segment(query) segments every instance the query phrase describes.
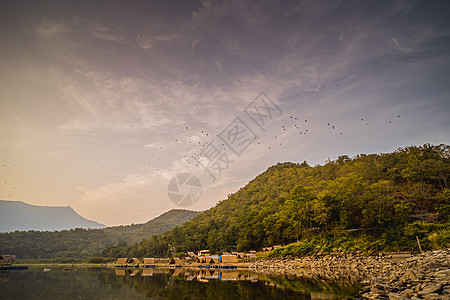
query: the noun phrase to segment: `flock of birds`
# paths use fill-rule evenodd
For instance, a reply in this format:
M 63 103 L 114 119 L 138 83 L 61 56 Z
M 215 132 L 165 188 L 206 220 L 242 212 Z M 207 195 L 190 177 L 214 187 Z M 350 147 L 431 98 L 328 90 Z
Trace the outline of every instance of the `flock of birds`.
M 155 173 L 163 170 L 172 171 L 168 164 L 178 159 L 188 166 L 192 166 L 199 167 L 205 157 L 205 152 L 216 151 L 222 152 L 226 151 L 227 155 L 231 155 L 233 151 L 228 151 L 226 144 L 221 140 L 219 134 L 212 134 L 204 130 L 196 130 L 192 129 L 187 125 L 180 131 L 184 131 L 183 135 L 172 140 L 179 145 L 175 147 L 171 145 L 168 147 L 159 146 L 155 156 L 149 158 L 143 162 L 143 166 L 154 168 Z M 295 115 L 290 115 L 279 128 L 279 133 L 275 134 L 270 142 L 267 142 L 268 136 L 261 138 L 254 136 L 256 142 L 255 145 L 266 147 L 266 150 L 269 151 L 283 145 L 283 135 L 293 131 L 299 135 L 310 135 L 311 129 L 307 119 L 301 119 Z M 0 197 L 5 195 L 6 190 L 13 191 L 17 191 L 17 186 L 5 180 L 3 187 L 0 191 Z M 327 126 L 331 132 L 336 132 L 336 134 L 343 135 L 343 131 L 339 130 L 337 124 L 327 123 Z M 369 126 L 369 123 L 362 117 L 359 122 L 365 126 Z M 16 164 L 3 164 L 3 168 L 16 167 Z M 186 150 L 179 153 L 168 154 L 169 150 L 179 151 L 180 150 Z M 136 164 L 126 163 L 127 167 L 135 168 Z M 107 169 L 107 164 L 102 164 L 101 169 Z M 31 169 L 30 172 L 35 173 L 37 169 Z M 394 120 L 390 120 L 388 124 L 392 124 Z M 33 184 L 33 190 L 38 189 Z M 395 117 L 400 119 L 400 114 Z

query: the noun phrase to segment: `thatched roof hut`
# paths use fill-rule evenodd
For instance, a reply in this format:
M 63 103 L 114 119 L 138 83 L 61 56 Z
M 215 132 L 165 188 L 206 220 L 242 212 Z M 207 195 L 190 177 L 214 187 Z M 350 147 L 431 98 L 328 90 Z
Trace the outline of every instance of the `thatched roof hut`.
M 118 258 L 115 264 L 122 265 L 127 264 L 128 259 L 126 258 Z
M 143 263 L 146 265 L 153 264 L 155 263 L 155 259 L 153 258 L 143 258 Z
M 182 265 L 181 259 L 177 257 L 173 257 L 169 263 L 171 265 Z
M 222 255 L 221 258 L 221 262 L 224 263 L 234 263 L 238 262 L 238 257 L 235 255 Z
M 138 261 L 140 260 L 136 258 L 132 258 L 128 260 L 128 263 L 132 263 L 139 264 L 142 262 Z
M 220 263 L 220 259 L 219 256 L 215 255 L 211 256 L 207 256 L 206 259 L 206 263 L 211 264 Z
M 197 257 L 196 256 L 194 252 L 187 252 L 187 255 L 193 258 Z

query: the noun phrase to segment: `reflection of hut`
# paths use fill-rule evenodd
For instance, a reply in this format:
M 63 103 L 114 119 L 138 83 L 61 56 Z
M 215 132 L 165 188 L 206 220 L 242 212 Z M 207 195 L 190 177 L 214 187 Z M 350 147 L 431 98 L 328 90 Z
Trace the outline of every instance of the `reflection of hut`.
M 182 265 L 182 263 L 180 259 L 181 258 L 175 257 L 173 257 L 169 263 L 169 265 Z
M 142 271 L 141 277 L 142 276 L 153 276 L 154 270 L 153 268 L 144 268 Z
M 221 272 L 221 276 L 220 279 L 224 281 L 237 280 L 238 278 L 238 273 L 235 271 L 231 272 Z
M 130 274 L 130 276 L 136 276 L 140 271 L 140 269 L 134 269 Z
M 125 271 L 126 273 L 125 269 L 117 269 L 116 267 L 115 271 L 115 275 L 118 276 L 125 276 Z
M 176 268 L 173 274 L 171 275 L 174 277 L 179 276 L 181 272 L 182 269 L 180 268 Z
M 220 274 L 219 272 L 211 271 L 210 271 L 208 275 L 208 271 L 205 275 L 205 279 L 219 279 L 219 274 Z
M 235 263 L 239 260 L 238 259 L 236 255 L 222 255 L 221 258 L 221 262 L 224 263 Z
M 197 276 L 193 275 L 189 275 L 188 278 L 187 276 L 185 280 L 187 281 L 191 281 Z

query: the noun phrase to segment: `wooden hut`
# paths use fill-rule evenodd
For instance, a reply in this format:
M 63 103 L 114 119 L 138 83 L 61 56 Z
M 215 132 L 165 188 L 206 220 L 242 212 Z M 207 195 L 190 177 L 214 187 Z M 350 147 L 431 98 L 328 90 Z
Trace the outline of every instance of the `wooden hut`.
M 219 256 L 215 255 L 211 255 L 213 256 L 207 256 L 206 259 L 206 263 L 209 264 L 216 264 L 220 263 L 220 259 Z
M 127 264 L 128 259 L 126 258 L 118 258 L 115 264 L 119 265 L 123 265 Z
M 254 254 L 258 253 L 254 250 L 250 250 L 249 253 Z
M 238 254 L 237 252 L 237 257 L 240 258 L 244 258 L 245 254 L 243 252 L 239 252 Z
M 7 267 L 11 266 L 14 261 L 15 259 L 16 261 L 16 256 L 14 255 L 0 255 L 0 266 Z
M 196 256 L 194 252 L 187 252 L 187 255 L 193 258 L 197 257 Z
M 155 264 L 155 259 L 153 258 L 143 258 L 143 261 L 144 265 L 150 265 Z
M 238 257 L 235 255 L 222 255 L 221 258 L 221 262 L 226 264 L 227 263 L 234 263 L 238 262 Z
M 181 259 L 177 257 L 173 257 L 169 263 L 169 265 L 182 265 Z
M 127 261 L 129 264 L 133 264 L 133 263 L 137 265 L 138 265 L 142 262 L 138 261 L 140 260 L 136 258 L 132 258 Z

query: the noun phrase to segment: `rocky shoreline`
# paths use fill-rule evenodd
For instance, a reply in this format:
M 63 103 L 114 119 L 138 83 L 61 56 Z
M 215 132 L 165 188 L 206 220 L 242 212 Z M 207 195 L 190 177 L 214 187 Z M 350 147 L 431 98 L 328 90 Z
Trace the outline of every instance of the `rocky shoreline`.
M 377 256 L 364 256 L 357 253 L 347 253 L 337 252 L 320 256 L 296 258 L 274 258 L 262 259 L 250 264 L 248 267 L 260 272 L 287 273 L 301 275 L 317 276 L 329 278 L 340 278 L 344 277 L 359 281 L 363 286 L 360 292 L 360 297 L 366 299 L 450 299 L 450 248 L 414 255 L 403 253 L 393 253 L 386 255 L 381 253 Z

